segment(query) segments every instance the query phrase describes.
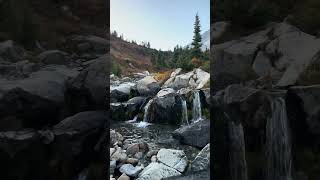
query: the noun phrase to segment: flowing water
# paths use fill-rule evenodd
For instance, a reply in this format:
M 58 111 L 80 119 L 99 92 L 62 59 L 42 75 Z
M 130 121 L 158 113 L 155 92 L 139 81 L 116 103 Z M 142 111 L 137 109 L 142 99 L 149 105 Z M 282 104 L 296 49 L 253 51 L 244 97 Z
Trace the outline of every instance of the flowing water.
M 193 103 L 193 122 L 195 122 L 202 119 L 201 103 L 199 90 L 195 90 L 194 92 Z
M 188 113 L 187 104 L 185 99 L 181 98 L 182 102 L 182 119 L 181 124 L 184 125 L 189 125 L 188 117 Z
M 288 121 L 285 102 L 283 98 L 277 98 L 273 100 L 271 107 L 272 113 L 270 120 L 269 118 L 266 125 L 266 146 L 267 152 L 266 150 L 267 162 L 267 170 L 266 172 L 267 176 L 267 180 L 292 180 L 291 171 L 292 162 L 291 149 L 290 134 L 289 132 Z
M 229 143 L 230 155 L 229 153 L 230 176 L 231 180 L 247 180 L 247 166 L 245 156 L 245 145 L 243 129 L 241 123 L 237 124 L 233 121 L 229 120 L 228 125 Z

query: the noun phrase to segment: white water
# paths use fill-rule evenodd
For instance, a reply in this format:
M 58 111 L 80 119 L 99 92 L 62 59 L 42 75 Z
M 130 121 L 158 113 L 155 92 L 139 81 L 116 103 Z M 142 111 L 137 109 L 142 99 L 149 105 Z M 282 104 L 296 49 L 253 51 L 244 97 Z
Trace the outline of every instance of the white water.
M 144 108 L 144 115 L 143 122 L 148 122 L 148 117 L 150 105 L 152 104 L 153 100 L 152 98 L 151 101 L 150 99 Z
M 148 123 L 148 117 L 150 105 L 152 104 L 153 100 L 152 98 L 151 101 L 150 99 L 146 105 L 145 104 L 144 110 L 144 114 L 143 121 L 136 123 L 134 123 L 135 126 L 141 128 L 145 128 L 150 125 L 152 124 L 150 123 Z M 136 122 L 137 120 L 136 116 L 131 122 Z
M 182 121 L 181 121 L 182 123 L 180 124 L 185 125 L 189 125 L 188 118 L 188 113 L 186 99 L 185 101 L 182 97 L 181 99 L 182 103 Z
M 137 121 L 138 115 L 137 115 L 131 120 L 125 121 L 128 123 L 133 123 Z
M 230 153 L 229 156 L 230 176 L 231 180 L 247 180 L 247 168 L 245 150 L 245 144 L 243 128 L 241 123 L 236 124 L 234 121 L 229 120 L 228 124 L 229 144 Z
M 196 122 L 202 119 L 201 103 L 200 99 L 200 95 L 199 90 L 195 90 L 194 92 L 193 103 L 193 122 Z
M 267 180 L 292 180 L 292 175 L 291 168 L 292 164 L 291 147 L 290 133 L 289 132 L 288 121 L 285 102 L 283 98 L 278 98 L 273 101 L 271 106 L 272 114 L 271 119 L 268 119 L 266 126 L 266 145 L 267 149 L 266 153 L 267 159 Z

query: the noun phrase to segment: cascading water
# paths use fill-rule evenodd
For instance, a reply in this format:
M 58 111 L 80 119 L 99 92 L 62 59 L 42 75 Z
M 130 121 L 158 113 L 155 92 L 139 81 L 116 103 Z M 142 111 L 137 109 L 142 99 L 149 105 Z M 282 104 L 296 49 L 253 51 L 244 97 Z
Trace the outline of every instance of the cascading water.
M 267 180 L 292 180 L 291 171 L 292 162 L 290 133 L 289 132 L 288 121 L 285 102 L 283 98 L 277 98 L 273 100 L 271 107 L 272 113 L 270 120 L 269 118 L 266 125 L 266 143 L 267 169 L 266 174 Z
M 229 142 L 230 140 L 229 147 L 230 152 L 229 156 L 230 176 L 230 180 L 247 180 L 247 168 L 245 156 L 245 144 L 244 137 L 243 128 L 241 123 L 237 124 L 233 121 L 229 119 L 228 126 Z
M 151 101 L 150 99 L 144 108 L 144 114 L 143 121 L 139 122 L 137 125 L 137 127 L 145 128 L 146 127 L 151 124 L 149 123 L 148 122 L 148 118 L 150 105 L 152 104 L 153 100 L 152 98 Z
M 182 120 L 181 122 L 183 122 L 180 124 L 185 125 L 189 125 L 188 118 L 188 113 L 186 100 L 181 97 L 182 105 Z
M 193 94 L 194 94 L 193 103 L 193 122 L 195 122 L 202 119 L 201 103 L 199 90 L 195 90 Z

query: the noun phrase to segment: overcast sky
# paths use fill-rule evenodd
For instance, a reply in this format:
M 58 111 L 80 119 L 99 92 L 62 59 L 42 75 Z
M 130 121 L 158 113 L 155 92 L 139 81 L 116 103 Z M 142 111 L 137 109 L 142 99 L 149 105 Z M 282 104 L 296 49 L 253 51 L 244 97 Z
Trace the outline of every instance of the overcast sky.
M 125 39 L 135 40 L 139 43 L 142 41 L 149 41 L 152 48 L 167 50 L 171 49 L 178 44 L 184 46 L 188 44 L 192 41 L 193 33 L 193 25 L 197 11 L 200 17 L 202 33 L 210 29 L 210 0 L 110 0 L 111 12 L 111 31 L 115 30 L 121 34 L 123 34 Z

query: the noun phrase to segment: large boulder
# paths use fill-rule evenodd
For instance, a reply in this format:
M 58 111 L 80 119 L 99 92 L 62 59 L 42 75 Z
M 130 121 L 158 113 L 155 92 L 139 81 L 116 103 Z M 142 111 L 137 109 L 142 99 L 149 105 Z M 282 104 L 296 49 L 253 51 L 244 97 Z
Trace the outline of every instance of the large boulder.
M 182 173 L 184 172 L 188 164 L 188 160 L 184 152 L 185 151 L 180 150 L 168 149 L 160 149 L 157 154 L 157 158 L 159 162 L 161 162 L 166 165 L 175 169 Z
M 20 61 L 15 63 L 7 64 L 0 64 L 0 75 L 4 77 L 9 79 L 13 77 L 14 78 L 24 78 L 28 77 L 31 73 L 39 70 L 40 68 L 40 67 L 37 63 L 33 63 L 26 60 L 24 61 Z
M 210 74 L 198 68 L 198 69 L 195 70 L 196 82 L 197 86 L 196 89 L 200 89 L 204 87 L 210 80 Z
M 149 122 L 153 123 L 168 124 L 177 125 L 181 123 L 182 115 L 182 99 L 180 95 L 176 93 L 170 93 L 165 95 L 157 97 L 154 98 L 149 108 L 149 112 L 147 117 L 148 121 Z
M 76 77 L 68 81 L 67 101 L 68 107 L 70 107 L 72 112 L 75 113 L 87 110 L 97 109 L 105 109 L 106 105 L 106 98 L 108 97 L 107 92 L 108 77 L 107 68 L 107 55 L 101 57 L 97 59 L 85 69 Z
M 177 68 L 176 70 L 172 72 L 169 79 L 164 83 L 163 88 L 168 88 L 166 87 L 171 86 L 176 76 L 180 74 L 182 70 L 181 68 Z
M 0 60 L 10 62 L 17 62 L 23 60 L 25 55 L 25 50 L 22 48 L 16 45 L 12 40 L 8 40 L 0 43 Z
M 192 162 L 191 165 L 191 170 L 193 171 L 197 171 L 208 170 L 210 167 L 210 144 L 207 144 L 200 152 Z
M 299 105 L 302 109 L 306 116 L 305 119 L 309 131 L 313 134 L 320 135 L 320 120 L 319 122 L 320 116 L 320 105 L 319 107 L 320 99 L 320 85 L 315 85 L 311 86 L 299 86 L 291 87 L 288 94 L 290 94 L 296 96 L 299 100 L 300 104 Z M 292 98 L 292 96 L 289 97 Z
M 155 95 L 160 89 L 160 87 L 156 80 L 151 76 L 147 76 L 142 79 L 138 81 L 137 82 L 137 89 L 140 95 Z
M 70 61 L 67 57 L 68 53 L 58 50 L 50 50 L 43 52 L 40 54 L 38 56 L 39 61 L 45 64 L 52 64 L 65 65 L 69 63 L 70 63 Z
M 38 129 L 44 126 L 56 124 L 60 117 L 62 108 L 64 108 L 65 100 L 66 83 L 68 79 L 75 77 L 79 73 L 76 71 L 70 70 L 62 66 L 54 66 L 45 68 L 31 74 L 30 77 L 24 79 L 12 80 L 0 79 L 0 86 L 1 91 L 0 96 L 0 117 L 2 126 L 2 130 L 14 130 L 24 127 L 34 128 Z M 7 122 L 12 120 L 20 122 L 20 127 L 7 127 L 10 129 L 6 129 Z
M 173 138 L 178 139 L 181 143 L 197 147 L 202 148 L 207 145 L 210 141 L 210 121 L 208 120 L 203 120 L 199 121 L 190 125 L 182 127 L 176 130 L 172 133 L 173 137 Z
M 172 168 L 161 163 L 152 162 L 140 173 L 137 179 L 138 180 L 160 180 L 168 177 L 177 176 L 181 175 L 181 173 L 173 168 Z
M 110 89 L 110 101 L 113 102 L 123 102 L 128 100 L 130 96 L 132 87 L 136 86 L 135 85 L 135 83 L 130 82 L 126 82 L 116 86 L 111 86 Z
M 222 41 L 223 36 L 227 33 L 230 27 L 230 23 L 225 21 L 219 21 L 221 22 L 217 22 L 213 24 L 212 23 L 211 39 L 212 42 L 215 43 L 221 41 Z
M 98 54 L 104 54 L 108 52 L 108 48 L 109 44 L 108 40 L 104 38 L 92 35 L 88 36 L 75 36 L 72 40 L 78 43 L 88 43 L 89 47 L 86 50 L 86 51 L 91 52 Z
M 189 82 L 192 77 L 194 74 L 194 72 L 193 71 L 183 74 L 177 75 L 174 80 L 173 83 L 172 83 L 167 87 L 175 88 L 173 89 L 178 89 L 185 88 L 189 86 Z

